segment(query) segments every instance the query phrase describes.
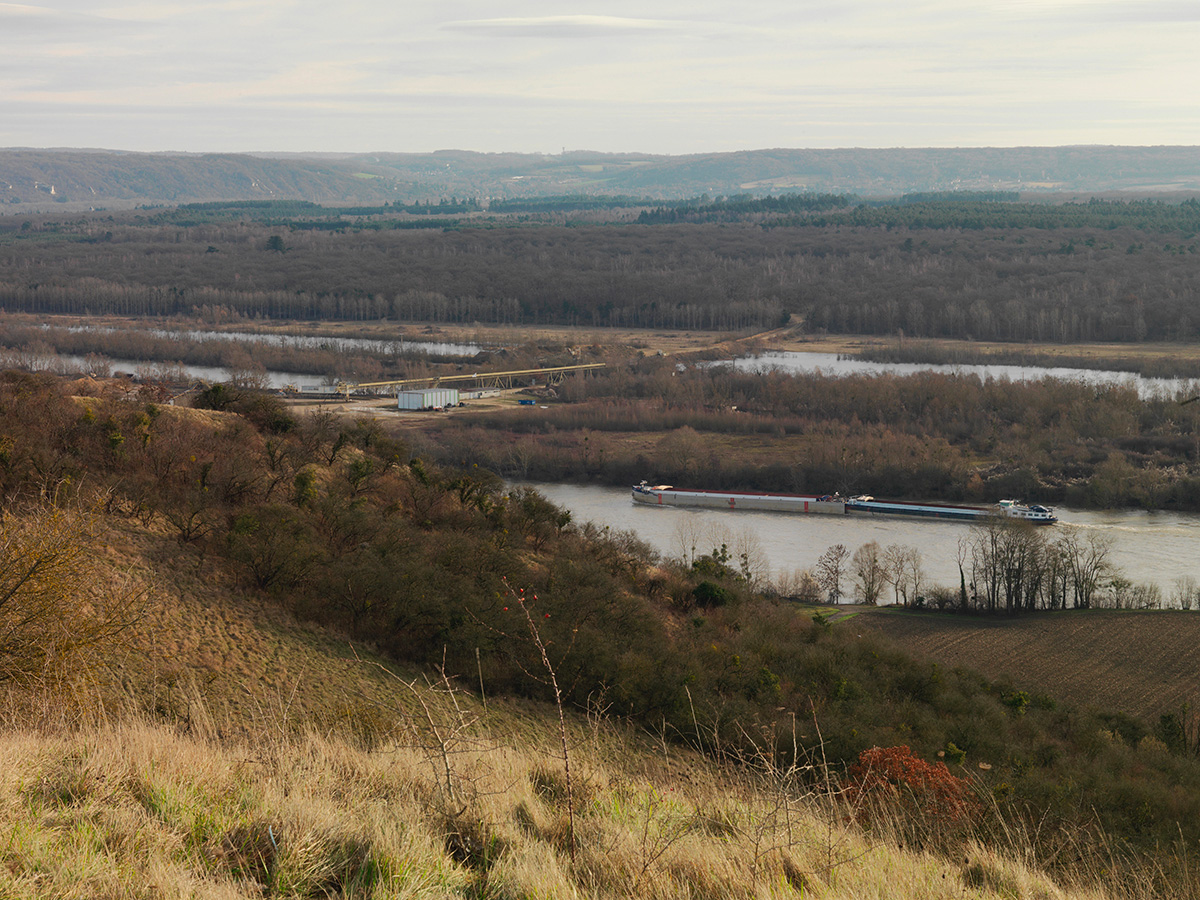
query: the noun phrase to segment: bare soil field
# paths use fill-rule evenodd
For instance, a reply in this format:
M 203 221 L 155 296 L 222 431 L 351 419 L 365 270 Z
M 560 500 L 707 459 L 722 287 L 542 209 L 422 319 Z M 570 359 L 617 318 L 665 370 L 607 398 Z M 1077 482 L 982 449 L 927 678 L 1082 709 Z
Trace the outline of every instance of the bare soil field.
M 1165 712 L 1178 712 L 1185 702 L 1195 708 L 1200 696 L 1200 613 L 1179 611 L 1124 611 L 1098 610 L 1043 613 L 1010 620 L 871 608 L 840 622 L 837 627 L 885 635 L 910 651 L 947 666 L 972 668 L 993 679 L 1010 678 L 1016 688 L 1044 694 L 1078 705 L 1112 709 L 1154 720 Z

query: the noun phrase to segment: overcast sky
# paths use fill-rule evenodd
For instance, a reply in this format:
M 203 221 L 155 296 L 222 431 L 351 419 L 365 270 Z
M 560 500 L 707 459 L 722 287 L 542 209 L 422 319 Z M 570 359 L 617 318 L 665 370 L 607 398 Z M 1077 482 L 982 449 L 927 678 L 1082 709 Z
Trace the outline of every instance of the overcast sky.
M 60 146 L 152 150 L 425 151 L 448 148 L 550 152 L 572 149 L 677 153 L 782 147 L 890 147 L 1097 144 L 1200 144 L 1200 3 L 1195 0 L 744 0 L 614 0 L 596 5 L 546 0 L 442 0 L 136 0 L 94 3 L 81 0 L 48 0 L 29 4 L 0 3 L 0 146 Z

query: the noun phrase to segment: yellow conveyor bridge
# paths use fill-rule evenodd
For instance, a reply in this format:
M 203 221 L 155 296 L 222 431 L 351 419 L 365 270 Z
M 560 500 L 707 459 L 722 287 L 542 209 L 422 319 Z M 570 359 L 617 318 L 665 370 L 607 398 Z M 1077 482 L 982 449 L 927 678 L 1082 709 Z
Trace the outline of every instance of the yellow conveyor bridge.
M 516 387 L 525 381 L 534 382 L 540 379 L 547 384 L 556 384 L 569 374 L 605 368 L 605 363 L 584 364 L 494 372 L 483 372 L 468 374 L 441 375 L 373 382 L 339 382 L 335 388 L 348 399 L 351 393 L 385 387 L 393 387 L 399 390 L 412 387 L 434 387 L 458 383 L 472 383 L 479 389 L 504 389 Z

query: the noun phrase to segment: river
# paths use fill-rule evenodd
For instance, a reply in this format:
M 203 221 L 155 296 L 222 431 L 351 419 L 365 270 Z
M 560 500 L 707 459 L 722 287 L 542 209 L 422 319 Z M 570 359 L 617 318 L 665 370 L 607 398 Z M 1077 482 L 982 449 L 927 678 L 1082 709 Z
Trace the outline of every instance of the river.
M 761 552 L 773 579 L 784 573 L 815 566 L 818 557 L 834 544 L 844 544 L 851 553 L 869 541 L 915 547 L 920 552 L 926 577 L 933 583 L 956 587 L 959 581 L 957 562 L 958 541 L 969 533 L 969 524 L 915 519 L 816 515 L 678 508 L 635 504 L 628 488 L 536 483 L 530 485 L 558 504 L 570 510 L 575 522 L 591 521 L 615 529 L 629 529 L 665 555 L 688 556 L 693 540 L 700 554 L 726 543 L 734 554 L 746 540 Z M 1073 527 L 1103 535 L 1113 541 L 1109 559 L 1120 575 L 1137 584 L 1157 584 L 1166 603 L 1176 590 L 1178 578 L 1200 577 L 1195 551 L 1200 544 L 1200 514 L 1129 510 L 1107 511 L 1077 510 L 1057 507 L 1061 524 L 1051 528 Z
M 391 340 L 333 336 L 243 332 L 234 331 L 147 329 L 145 333 L 158 337 L 190 342 L 220 341 L 261 344 L 284 348 L 307 349 L 324 349 L 340 353 L 360 351 L 393 356 L 409 353 L 416 353 L 432 357 L 473 357 L 486 348 L 482 344 L 418 340 L 399 338 Z M 77 325 L 66 327 L 67 331 L 103 334 L 130 333 L 131 329 L 107 326 Z M 41 328 L 49 330 L 56 326 L 45 324 Z
M 1200 392 L 1200 383 L 1192 379 L 1150 378 L 1133 372 L 1056 367 L 966 364 L 878 363 L 821 352 L 775 351 L 713 365 L 731 365 L 742 371 L 756 372 L 774 369 L 796 373 L 819 373 L 835 377 L 856 374 L 885 374 L 908 375 L 924 372 L 976 375 L 983 379 L 995 379 L 1013 381 L 1033 381 L 1049 378 L 1092 385 L 1111 385 L 1134 387 L 1142 399 L 1191 397 Z

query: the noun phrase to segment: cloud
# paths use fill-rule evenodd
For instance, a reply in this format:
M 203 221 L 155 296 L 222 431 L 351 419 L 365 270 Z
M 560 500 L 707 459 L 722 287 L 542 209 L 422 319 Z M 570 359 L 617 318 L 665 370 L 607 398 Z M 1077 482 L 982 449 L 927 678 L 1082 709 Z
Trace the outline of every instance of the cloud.
M 1190 0 L 1018 0 L 1018 2 L 1008 2 L 995 11 L 1005 15 L 1031 19 L 1055 20 L 1080 25 L 1103 25 L 1115 23 L 1153 25 L 1184 22 L 1200 22 L 1200 6 Z
M 1193 31 L 1180 23 L 1200 19 L 1196 0 L 952 0 L 766 0 L 734 7 L 723 0 L 611 0 L 599 15 L 563 14 L 583 7 L 546 0 L 510 0 L 505 5 L 459 0 L 441 4 L 348 0 L 0 0 L 0 35 L 10 38 L 0 56 L 0 143 L 320 149 L 371 146 L 394 149 L 460 145 L 486 149 L 583 147 L 706 150 L 721 145 L 957 143 L 970 140 L 1040 142 L 1078 128 L 1078 142 L 1180 143 L 1200 133 L 1185 87 L 1194 80 Z M 1141 134 L 1125 126 L 1141 113 L 1155 126 Z
M 99 32 L 128 27 L 125 23 L 107 17 L 83 13 L 67 12 L 47 7 L 21 4 L 0 3 L 0 32 L 7 37 L 15 35 L 35 35 L 49 39 L 76 38 Z
M 447 30 L 493 35 L 502 34 L 523 37 L 548 38 L 552 39 L 609 37 L 657 34 L 689 30 L 689 23 L 677 20 L 649 19 L 596 15 L 559 15 L 465 20 L 447 23 L 442 27 Z

